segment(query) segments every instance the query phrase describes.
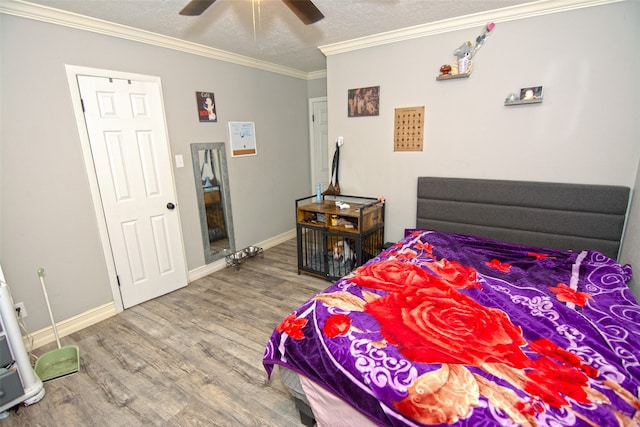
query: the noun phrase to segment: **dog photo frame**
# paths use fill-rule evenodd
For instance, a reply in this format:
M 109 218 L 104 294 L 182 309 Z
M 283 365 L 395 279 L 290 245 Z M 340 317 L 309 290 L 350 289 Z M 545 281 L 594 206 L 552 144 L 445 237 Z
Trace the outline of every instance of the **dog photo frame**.
M 348 117 L 379 116 L 379 98 L 380 86 L 372 86 L 374 87 L 369 87 L 353 89 L 348 89 Z
M 520 101 L 531 101 L 535 99 L 543 99 L 543 86 L 537 86 L 533 87 L 522 88 L 520 91 Z

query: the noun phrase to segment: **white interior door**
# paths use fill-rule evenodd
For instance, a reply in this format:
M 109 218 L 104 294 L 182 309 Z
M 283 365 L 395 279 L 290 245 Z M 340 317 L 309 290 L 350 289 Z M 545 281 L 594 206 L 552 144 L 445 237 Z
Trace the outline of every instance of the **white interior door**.
M 187 282 L 187 271 L 170 159 L 170 155 L 159 83 L 155 82 L 78 75 L 77 79 L 83 104 L 85 120 L 109 238 L 124 309 L 185 286 Z
M 316 98 L 310 100 L 311 124 L 311 144 L 312 194 L 315 194 L 316 186 L 319 182 L 321 185 L 321 190 L 324 191 L 329 185 L 328 135 L 328 122 L 327 103 L 326 98 Z

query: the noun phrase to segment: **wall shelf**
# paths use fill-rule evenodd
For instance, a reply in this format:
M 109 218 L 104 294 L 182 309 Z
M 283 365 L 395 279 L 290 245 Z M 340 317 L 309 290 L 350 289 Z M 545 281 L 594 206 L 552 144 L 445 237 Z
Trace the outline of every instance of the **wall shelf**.
M 463 73 L 465 74 L 460 74 L 450 75 L 452 74 L 444 75 L 440 75 L 436 77 L 436 80 L 440 81 L 442 80 L 446 80 L 463 78 L 467 78 L 472 74 L 470 73 Z
M 520 100 L 510 101 L 506 100 L 504 104 L 506 106 L 518 105 L 533 104 L 542 103 L 543 99 L 541 98 L 537 98 L 539 99 L 525 100 Z

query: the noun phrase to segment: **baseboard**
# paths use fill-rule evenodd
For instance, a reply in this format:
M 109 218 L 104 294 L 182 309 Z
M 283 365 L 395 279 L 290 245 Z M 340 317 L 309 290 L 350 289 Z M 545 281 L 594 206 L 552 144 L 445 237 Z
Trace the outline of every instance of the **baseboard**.
M 206 276 L 215 272 L 221 270 L 226 267 L 226 263 L 225 259 L 222 259 L 196 268 L 188 272 L 188 282 L 191 282 Z
M 55 323 L 60 337 L 64 337 L 113 316 L 117 313 L 114 301 L 108 303 L 62 321 Z M 50 326 L 34 332 L 24 338 L 27 348 L 36 349 L 50 343 L 55 342 L 55 337 L 52 326 Z
M 293 229 L 263 241 L 255 244 L 255 246 L 261 247 L 265 250 L 283 243 L 291 239 L 296 237 L 296 229 Z
M 188 281 L 191 282 L 220 270 L 226 267 L 226 260 L 222 259 L 206 265 L 193 269 L 188 272 Z M 252 245 L 265 249 L 265 250 L 285 242 L 295 237 L 296 235 L 296 230 L 292 229 L 284 233 L 254 244 Z

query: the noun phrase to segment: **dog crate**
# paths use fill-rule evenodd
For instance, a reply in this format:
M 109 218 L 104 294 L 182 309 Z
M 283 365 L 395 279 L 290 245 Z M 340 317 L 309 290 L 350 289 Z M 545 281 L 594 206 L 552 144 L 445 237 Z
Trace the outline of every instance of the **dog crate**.
M 298 273 L 306 273 L 334 281 L 346 275 L 381 252 L 384 244 L 384 203 L 374 198 L 351 196 L 323 196 L 320 202 L 315 202 L 315 195 L 296 200 L 297 230 Z

